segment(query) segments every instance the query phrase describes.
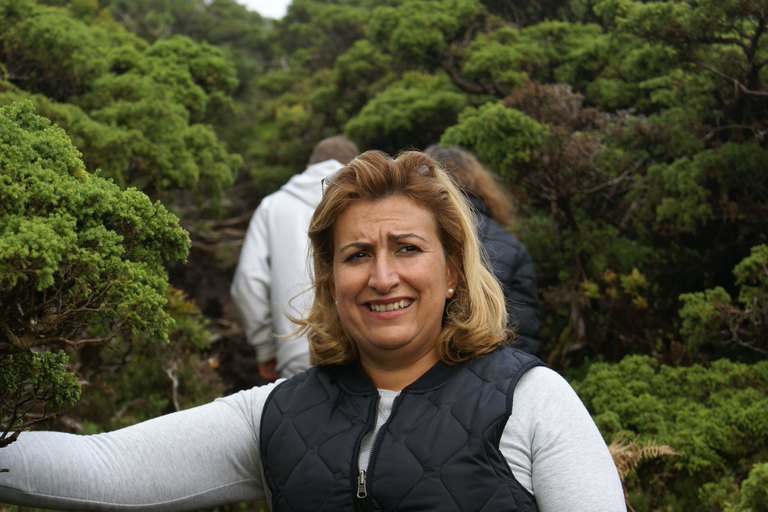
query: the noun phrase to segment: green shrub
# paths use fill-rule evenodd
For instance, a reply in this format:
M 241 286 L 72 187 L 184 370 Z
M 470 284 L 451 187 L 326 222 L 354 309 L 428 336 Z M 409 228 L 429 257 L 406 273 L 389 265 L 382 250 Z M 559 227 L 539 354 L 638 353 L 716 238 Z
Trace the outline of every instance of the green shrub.
M 190 243 L 187 234 L 179 225 L 176 217 L 135 189 L 121 190 L 115 184 L 86 172 L 79 153 L 62 130 L 36 114 L 30 102 L 11 104 L 0 108 L 0 368 L 5 382 L 13 381 L 17 372 L 23 379 L 3 389 L 0 416 L 4 433 L 0 438 L 9 443 L 30 420 L 26 415 L 35 402 L 41 406 L 42 417 L 58 413 L 62 407 L 77 400 L 76 383 L 66 372 L 63 356 L 54 360 L 41 354 L 54 347 L 78 348 L 90 344 L 105 344 L 119 335 L 142 333 L 153 341 L 166 342 L 172 319 L 164 309 L 168 284 L 164 261 L 186 259 Z M 61 384 L 44 393 L 38 393 L 35 379 L 44 370 L 56 373 L 45 381 Z M 42 356 L 46 358 L 43 367 L 37 367 Z M 34 402 L 21 402 L 31 395 Z
M 119 336 L 108 346 L 87 346 L 72 357 L 79 378 L 85 383 L 81 399 L 75 406 L 64 410 L 60 420 L 54 424 L 54 428 L 90 434 L 114 430 L 168 413 L 208 403 L 224 394 L 224 388 L 213 365 L 209 364 L 207 355 L 211 345 L 211 335 L 206 329 L 207 323 L 196 306 L 179 290 L 169 287 L 166 293 L 167 303 L 164 310 L 175 320 L 169 331 L 170 344 L 153 343 L 151 337 L 144 335 Z
M 750 472 L 748 478 L 741 484 L 741 500 L 736 506 L 726 506 L 725 512 L 768 512 L 768 463 L 761 463 L 754 466 Z
M 689 349 L 695 353 L 712 345 L 732 344 L 749 351 L 754 355 L 768 356 L 768 331 L 765 327 L 768 322 L 768 245 L 759 245 L 752 248 L 750 255 L 735 266 L 733 271 L 739 291 L 738 300 L 733 300 L 728 292 L 722 287 L 717 287 L 700 292 L 688 293 L 680 296 L 683 306 L 679 313 L 682 320 L 681 333 Z M 738 355 L 738 351 L 730 350 L 731 357 Z
M 663 364 L 648 356 L 635 355 L 626 357 L 616 364 L 592 363 L 585 378 L 574 385 L 607 441 L 619 436 L 634 437 L 670 446 L 679 453 L 680 457 L 662 457 L 640 464 L 636 477 L 627 481 L 630 500 L 636 510 L 701 510 L 716 491 L 722 491 L 721 477 L 732 474 L 734 483 L 744 479 L 754 464 L 768 461 L 768 384 L 768 361 L 747 365 L 723 359 L 715 361 L 709 366 L 675 367 Z M 648 503 L 640 507 L 640 500 Z

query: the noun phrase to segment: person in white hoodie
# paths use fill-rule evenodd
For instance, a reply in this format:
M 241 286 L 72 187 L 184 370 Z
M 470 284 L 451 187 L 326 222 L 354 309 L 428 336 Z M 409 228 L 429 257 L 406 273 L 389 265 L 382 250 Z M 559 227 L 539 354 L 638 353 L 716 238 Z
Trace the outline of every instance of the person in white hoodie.
M 265 197 L 256 210 L 250 222 L 233 279 L 230 292 L 248 343 L 255 348 L 259 374 L 264 380 L 273 381 L 280 377 L 288 378 L 309 368 L 308 342 L 305 337 L 284 337 L 298 327 L 285 316 L 302 317 L 312 304 L 313 295 L 309 290 L 312 280 L 308 272 L 308 238 L 307 231 L 311 217 L 322 196 L 322 180 L 354 159 L 359 152 L 355 144 L 342 135 L 322 139 L 314 148 L 305 171 L 294 176 L 276 192 Z

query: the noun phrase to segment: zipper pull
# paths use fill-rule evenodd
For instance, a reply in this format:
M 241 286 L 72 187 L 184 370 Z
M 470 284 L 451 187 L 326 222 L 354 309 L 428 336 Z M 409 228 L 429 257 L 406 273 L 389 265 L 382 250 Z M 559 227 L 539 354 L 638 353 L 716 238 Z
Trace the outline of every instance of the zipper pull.
M 363 499 L 363 498 L 367 497 L 366 482 L 366 470 L 359 470 L 358 478 L 357 495 L 356 493 L 357 498 Z

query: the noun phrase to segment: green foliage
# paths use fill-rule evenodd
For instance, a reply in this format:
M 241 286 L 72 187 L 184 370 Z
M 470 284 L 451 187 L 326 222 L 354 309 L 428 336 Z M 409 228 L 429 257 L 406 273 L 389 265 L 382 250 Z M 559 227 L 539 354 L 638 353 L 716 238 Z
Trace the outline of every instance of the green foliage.
M 765 208 L 762 198 L 755 197 L 752 187 L 762 179 L 761 169 L 768 164 L 768 152 L 758 144 L 752 141 L 740 144 L 730 142 L 713 151 L 701 151 L 692 158 L 685 156 L 668 165 L 660 164 L 649 168 L 649 183 L 664 191 L 663 195 L 646 207 L 656 207 L 656 222 L 660 228 L 680 232 L 691 232 L 713 220 L 727 222 L 754 215 Z
M 761 245 L 752 248 L 750 256 L 741 261 L 733 270 L 736 280 L 736 285 L 740 286 L 738 305 L 734 302 L 726 290 L 721 287 L 681 295 L 680 300 L 684 303 L 679 313 L 682 320 L 681 333 L 691 351 L 696 353 L 708 344 L 731 343 L 764 355 L 768 355 L 768 335 L 764 327 L 768 321 L 768 245 Z
M 0 424 L 2 428 L 0 435 L 0 447 L 6 446 L 16 439 L 20 431 L 53 415 L 59 414 L 62 409 L 75 403 L 80 397 L 81 387 L 79 381 L 67 368 L 68 356 L 62 351 L 57 352 L 15 351 L 1 350 L 0 355 L 0 387 L 3 391 L 0 401 Z M 31 415 L 35 411 L 36 416 Z
M 200 120 L 206 112 L 207 103 L 217 94 L 230 94 L 238 84 L 231 65 L 227 62 L 221 50 L 206 43 L 196 43 L 185 37 L 175 36 L 169 39 L 157 42 L 147 49 L 142 60 L 138 62 L 136 68 L 143 75 L 150 77 L 159 84 L 168 87 L 174 95 L 174 100 L 186 108 L 193 120 Z M 222 96 L 222 100 L 227 101 L 229 96 Z
M 542 0 L 535 2 L 500 2 L 493 0 L 484 0 L 482 4 L 493 14 L 499 16 L 519 26 L 527 26 L 547 20 L 558 19 L 581 20 L 588 18 L 592 2 L 580 0 Z
M 88 30 L 81 22 L 70 17 L 63 9 L 39 6 L 32 0 L 5 0 L 0 6 L 0 23 L 3 27 L 0 37 L 0 58 L 6 69 L 10 80 L 23 82 L 27 90 L 44 94 L 61 102 L 87 91 L 95 79 L 107 71 L 109 64 L 107 56 L 109 46 L 107 33 L 99 30 Z
M 690 348 L 694 349 L 707 343 L 720 338 L 720 332 L 719 325 L 722 320 L 724 310 L 730 309 L 731 297 L 721 286 L 701 292 L 693 292 L 680 295 L 683 305 L 679 313 L 682 319 L 681 333 L 685 338 Z
M 93 92 L 83 98 L 83 104 L 92 118 L 105 126 L 114 127 L 120 132 L 127 132 L 127 141 L 121 152 L 126 155 L 122 168 L 114 172 L 105 171 L 105 175 L 124 185 L 129 184 L 139 185 L 152 191 L 172 188 L 193 189 L 199 185 L 202 194 L 215 196 L 233 181 L 233 172 L 242 162 L 237 155 L 229 155 L 209 125 L 201 124 L 214 104 L 218 108 L 226 108 L 228 97 L 236 85 L 234 71 L 218 49 L 180 37 L 175 37 L 155 44 L 138 57 L 133 67 L 123 73 L 103 75 L 95 85 Z
M 622 354 L 655 350 L 657 341 L 648 327 L 650 317 L 654 312 L 653 306 L 647 297 L 654 292 L 645 275 L 635 267 L 628 273 L 617 273 L 607 267 L 602 271 L 597 273 L 597 279 L 589 279 L 579 283 L 581 291 L 588 300 L 581 311 L 583 326 L 583 333 L 580 339 L 570 340 L 571 343 L 586 343 L 595 354 L 609 356 L 612 360 L 620 358 Z M 549 359 L 554 363 L 556 355 L 561 358 L 558 364 L 568 363 L 567 354 L 568 346 L 562 338 Z M 557 303 L 559 293 L 549 293 L 549 300 Z M 603 249 L 594 249 L 594 253 L 598 255 L 603 254 Z M 578 300 L 572 298 L 569 305 L 579 304 Z M 617 257 L 613 263 L 625 263 Z
M 134 189 L 122 191 L 112 183 L 86 173 L 78 153 L 61 129 L 51 126 L 47 120 L 34 115 L 31 103 L 11 105 L 2 109 L 2 190 L 2 243 L 0 247 L 0 281 L 3 291 L 3 329 L 13 345 L 22 349 L 56 341 L 62 332 L 78 328 L 83 322 L 107 321 L 114 333 L 127 329 L 148 330 L 161 340 L 165 339 L 168 319 L 162 312 L 163 292 L 167 284 L 162 259 L 185 259 L 188 251 L 188 239 L 175 217 Z
M 268 45 L 265 31 L 271 25 L 256 12 L 247 10 L 245 6 L 233 0 L 215 0 L 208 2 L 201 0 L 101 0 L 97 3 L 129 31 L 148 41 L 153 42 L 168 38 L 175 34 L 187 36 L 198 42 L 206 41 L 211 44 L 231 50 L 238 54 L 245 53 L 260 59 L 264 52 L 268 52 Z
M 240 503 L 235 503 L 216 507 L 213 509 L 207 509 L 219 512 L 268 512 L 271 510 L 267 501 L 258 501 L 260 502 Z M 11 505 L 4 505 L 0 508 L 0 512 L 56 512 L 51 510 Z
M 610 43 L 610 37 L 596 24 L 569 23 L 562 21 L 545 21 L 523 29 L 523 48 L 539 48 L 541 52 L 539 59 L 528 59 L 525 65 L 533 71 L 532 78 L 542 82 L 568 83 L 579 90 L 597 76 L 608 63 L 613 49 Z M 536 53 L 532 53 L 532 57 L 537 57 Z
M 166 293 L 167 304 L 164 309 L 174 322 L 169 332 L 169 344 L 158 344 L 145 334 L 126 336 L 121 335 L 108 347 L 92 346 L 79 351 L 73 361 L 79 377 L 85 382 L 82 398 L 76 406 L 66 410 L 60 424 L 66 428 L 89 434 L 114 430 L 170 412 L 208 403 L 224 393 L 223 385 L 205 356 L 211 345 L 210 333 L 205 329 L 207 323 L 196 306 L 179 291 L 169 287 Z M 110 368 L 110 372 L 104 372 L 103 368 Z
M 451 0 L 437 1 L 411 0 L 403 2 L 396 7 L 383 6 L 376 9 L 368 26 L 368 32 L 372 40 L 386 49 L 388 53 L 399 61 L 411 65 L 415 63 L 431 68 L 438 62 L 451 42 L 463 35 L 467 28 L 473 24 L 482 13 L 482 6 L 478 0 Z
M 269 38 L 275 52 L 265 64 L 266 70 L 254 82 L 241 116 L 245 123 L 239 129 L 238 136 L 244 147 L 243 153 L 254 183 L 263 192 L 256 199 L 274 190 L 305 166 L 314 144 L 324 137 L 342 133 L 344 123 L 352 117 L 370 97 L 384 88 L 388 82 L 389 60 L 370 46 L 354 44 L 364 35 L 364 27 L 372 7 L 360 5 L 365 2 L 317 2 L 300 0 L 291 3 L 287 15 L 277 23 Z M 383 80 L 378 84 L 367 83 L 375 78 Z
M 370 15 L 370 6 L 355 5 L 365 2 L 353 2 L 341 1 L 319 2 L 308 0 L 296 0 L 291 2 L 286 16 L 277 24 L 275 36 L 281 40 L 283 49 L 291 58 L 290 62 L 311 72 L 332 67 L 335 59 L 349 49 L 356 41 L 364 36 L 365 25 Z
M 751 122 L 765 116 L 765 108 L 758 92 L 764 80 L 765 59 L 757 56 L 764 54 L 762 28 L 766 14 L 759 3 L 746 3 L 735 0 L 706 0 L 694 3 L 668 1 L 656 2 L 602 0 L 595 3 L 595 11 L 607 25 L 614 27 L 615 32 L 629 36 L 629 40 L 654 45 L 660 50 L 655 58 L 643 59 L 647 63 L 652 63 L 644 79 L 659 78 L 665 75 L 676 75 L 683 80 L 674 80 L 669 83 L 674 89 L 691 80 L 701 82 L 701 76 L 706 77 L 708 88 L 699 88 L 699 94 L 687 98 L 688 103 L 702 100 L 708 102 L 717 101 L 719 109 L 739 120 L 736 129 L 752 130 Z M 626 82 L 639 82 L 644 78 L 636 74 L 626 75 Z M 627 63 L 623 71 L 635 70 L 642 71 L 643 67 Z M 638 43 L 632 43 L 630 47 L 639 47 Z
M 478 34 L 472 44 L 467 48 L 466 59 L 462 67 L 462 72 L 474 81 L 483 80 L 506 92 L 522 85 L 530 79 L 528 62 L 543 61 L 543 56 L 539 47 L 521 48 L 513 43 L 519 38 L 518 32 L 509 27 L 504 27 L 489 35 L 482 33 Z
M 528 215 L 518 219 L 515 229 L 535 259 L 544 314 L 542 336 L 549 340 L 547 362 L 559 368 L 578 365 L 583 356 L 611 355 L 612 360 L 656 344 L 656 339 L 647 339 L 654 326 L 648 322 L 653 310 L 646 307 L 657 290 L 649 276 L 644 277 L 648 294 L 633 291 L 592 303 L 583 294 L 579 283 L 598 280 L 607 268 L 623 274 L 645 271 L 652 249 L 642 240 L 637 240 L 626 226 L 629 205 L 622 196 L 633 189 L 632 179 L 638 170 L 623 150 L 609 146 L 614 129 L 627 123 L 626 117 L 605 114 L 593 108 L 583 107 L 583 97 L 564 84 L 550 85 L 527 83 L 524 88 L 507 97 L 504 103 L 490 103 L 462 114 L 458 123 L 447 130 L 440 141 L 467 147 L 492 169 L 498 171 Z
M 765 307 L 768 300 L 768 245 L 760 245 L 752 248 L 749 256 L 743 260 L 734 268 L 733 272 L 736 279 L 736 284 L 740 285 L 739 302 L 746 308 L 753 308 L 757 309 Z
M 640 435 L 642 439 L 655 439 L 657 443 L 671 446 L 681 457 L 656 459 L 639 465 L 637 479 L 628 481 L 630 504 L 635 496 L 641 494 L 651 499 L 647 506 L 635 510 L 701 510 L 702 504 L 698 491 L 706 482 L 718 482 L 722 474 L 746 475 L 753 464 L 768 460 L 768 449 L 763 441 L 768 435 L 768 394 L 768 360 L 751 365 L 735 363 L 722 358 L 709 366 L 674 367 L 661 364 L 650 356 L 627 356 L 617 364 L 592 363 L 584 380 L 572 383 L 607 440 L 620 434 L 632 437 Z
M 623 294 L 628 301 L 630 306 L 637 309 L 644 309 L 648 307 L 647 299 L 641 295 L 642 290 L 648 287 L 649 284 L 644 275 L 639 272 L 637 268 L 633 268 L 630 274 L 623 275 L 619 275 L 608 269 L 607 269 L 600 274 L 600 279 L 603 283 L 605 288 L 601 290 L 597 283 L 590 281 L 585 281 L 580 283 L 585 295 L 591 299 L 601 299 L 603 296 L 609 299 L 614 299 L 618 298 L 619 294 Z M 623 310 L 628 306 L 624 303 Z
M 98 17 L 89 22 L 73 18 L 64 8 L 39 6 L 28 0 L 10 0 L 5 9 L 0 10 L 0 23 L 7 28 L 0 37 L 0 57 L 8 72 L 8 84 L 0 89 L 0 105 L 23 100 L 31 100 L 39 111 L 67 131 L 84 155 L 83 159 L 89 170 L 101 169 L 104 175 L 123 187 L 135 186 L 155 196 L 167 189 L 195 189 L 199 198 L 218 198 L 222 188 L 231 185 L 241 161 L 239 156 L 230 154 L 208 123 L 218 117 L 221 111 L 232 110 L 231 95 L 237 85 L 235 71 L 221 49 L 183 37 L 175 37 L 150 45 L 123 30 L 111 20 Z
M 122 191 L 112 183 L 86 172 L 79 154 L 61 129 L 35 114 L 31 104 L 27 102 L 0 107 L 0 256 L 0 357 L 31 357 L 32 348 L 56 345 L 76 347 L 91 343 L 106 343 L 122 332 L 144 332 L 155 341 L 167 341 L 171 318 L 163 309 L 167 284 L 164 261 L 186 259 L 189 245 L 187 234 L 180 228 L 176 217 L 135 189 Z M 81 337 L 89 326 L 99 326 L 100 335 L 90 339 Z M 13 404 L 13 398 L 5 395 L 6 403 Z
M 741 499 L 739 503 L 734 506 L 725 506 L 725 512 L 768 512 L 768 463 L 761 463 L 754 466 L 751 470 L 747 479 L 742 482 L 741 487 Z
M 320 140 L 319 134 L 323 133 L 323 126 L 316 122 L 309 107 L 299 95 L 291 91 L 265 105 L 260 112 L 259 125 L 255 130 L 259 143 L 251 145 L 245 158 L 261 163 L 252 169 L 251 176 L 257 186 L 269 193 L 275 190 L 293 175 L 305 167 L 314 144 L 315 137 Z
M 446 80 L 416 73 L 412 73 L 405 76 L 401 82 L 390 87 L 376 96 L 363 107 L 357 116 L 346 124 L 346 134 L 357 143 L 361 150 L 370 149 L 381 149 L 393 155 L 403 149 L 424 148 L 437 140 L 446 127 L 454 123 L 459 113 L 467 105 L 464 96 L 455 91 Z
M 447 129 L 440 140 L 441 144 L 462 146 L 470 148 L 486 162 L 506 177 L 514 177 L 516 168 L 518 164 L 530 161 L 533 148 L 543 143 L 544 139 L 547 135 L 547 128 L 523 113 L 516 110 L 506 108 L 502 103 L 488 103 L 478 108 L 470 107 L 461 113 L 456 124 Z
M 345 121 L 364 106 L 371 99 L 378 93 L 383 91 L 393 79 L 393 75 L 391 71 L 391 57 L 380 52 L 368 41 L 360 39 L 347 52 L 336 59 L 333 71 L 332 80 L 335 96 L 334 101 L 339 105 L 335 108 L 343 112 L 336 114 L 340 121 Z

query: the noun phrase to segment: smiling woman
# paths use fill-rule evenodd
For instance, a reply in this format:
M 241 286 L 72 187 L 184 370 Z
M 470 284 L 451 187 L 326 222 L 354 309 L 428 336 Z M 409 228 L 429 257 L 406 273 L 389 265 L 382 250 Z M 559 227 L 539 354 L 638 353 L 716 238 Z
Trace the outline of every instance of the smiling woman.
M 335 300 L 340 320 L 356 342 L 361 364 L 378 388 L 399 390 L 412 382 L 438 361 L 436 341 L 439 337 L 446 300 L 452 296 L 457 280 L 457 264 L 445 255 L 438 237 L 435 219 L 431 211 L 406 197 L 396 196 L 374 201 L 362 201 L 352 205 L 339 217 L 335 231 L 332 296 Z M 382 374 L 381 369 L 396 369 Z
M 329 183 L 309 229 L 316 275 L 315 287 L 316 301 L 304 324 L 309 331 L 311 356 L 317 364 L 349 363 L 359 356 L 364 366 L 376 363 L 388 367 L 396 360 L 428 368 L 439 359 L 453 363 L 491 351 L 506 338 L 504 301 L 499 284 L 482 263 L 472 216 L 465 201 L 444 172 L 429 158 L 418 152 L 407 152 L 395 161 L 381 152 L 369 151 L 338 172 Z M 427 332 L 431 336 L 418 355 L 429 357 L 420 361 L 408 359 L 413 346 L 386 349 L 387 360 L 371 360 L 369 350 L 376 346 L 365 336 L 366 343 L 357 343 L 358 336 L 373 329 L 404 334 L 407 325 L 420 342 Z M 409 307 L 395 314 L 374 314 L 371 305 L 393 303 L 402 300 L 410 301 Z M 403 371 L 398 374 L 401 389 L 414 380 Z M 474 277 L 468 281 L 467 271 Z
M 445 510 L 507 509 L 512 510 L 625 510 L 618 475 L 596 427 L 571 388 L 555 373 L 541 366 L 540 360 L 510 347 L 502 289 L 482 258 L 473 217 L 465 198 L 435 161 L 420 152 L 405 152 L 395 159 L 371 150 L 359 156 L 329 179 L 309 227 L 315 274 L 313 307 L 305 320 L 297 320 L 309 334 L 311 357 L 318 370 L 288 381 L 274 392 L 265 406 L 262 428 L 262 456 L 273 503 L 301 507 L 291 477 L 292 467 L 282 459 L 287 438 L 302 445 L 307 454 L 301 459 L 303 491 L 315 492 L 340 508 L 350 508 L 356 503 L 343 500 L 345 483 L 327 479 L 326 470 L 343 475 L 350 459 L 355 462 L 358 504 L 390 510 L 424 509 Z M 311 435 L 295 437 L 295 424 L 300 420 L 316 426 Z M 332 460 L 309 455 L 320 452 L 337 454 Z M 591 485 L 582 485 L 586 474 Z
M 376 150 L 359 155 L 330 180 L 309 226 L 314 268 L 314 303 L 300 330 L 308 331 L 314 367 L 289 379 L 229 396 L 207 405 L 157 418 L 119 431 L 89 437 L 50 432 L 25 432 L 1 454 L 11 473 L 0 474 L 0 501 L 41 507 L 89 510 L 173 511 L 196 510 L 228 503 L 268 499 L 275 511 L 362 510 L 404 511 L 415 510 L 468 511 L 478 510 L 620 512 L 626 510 L 619 476 L 606 446 L 590 416 L 569 384 L 535 357 L 509 347 L 502 290 L 483 261 L 467 201 L 436 162 L 420 152 L 407 152 L 394 159 Z
M 310 330 L 311 346 L 316 362 L 322 364 L 349 363 L 357 357 L 359 348 L 340 321 L 332 290 L 339 284 L 333 275 L 344 268 L 339 251 L 347 245 L 366 245 L 371 252 L 374 233 L 372 229 L 384 230 L 388 244 L 396 249 L 398 237 L 408 235 L 412 238 L 404 241 L 400 261 L 421 262 L 423 257 L 404 256 L 410 251 L 427 251 L 433 256 L 440 254 L 440 267 L 429 268 L 433 275 L 443 266 L 451 275 L 444 276 L 446 290 L 451 287 L 451 300 L 444 304 L 446 296 L 442 296 L 439 319 L 443 319 L 443 308 L 448 321 L 435 340 L 438 358 L 452 364 L 491 351 L 506 338 L 504 301 L 499 284 L 481 261 L 473 218 L 466 202 L 446 174 L 427 156 L 418 152 L 407 152 L 395 161 L 381 152 L 369 151 L 338 172 L 327 186 L 323 200 L 316 210 L 309 231 L 313 249 L 316 301 L 304 324 Z M 367 226 L 361 225 L 359 215 L 364 213 Z M 382 217 L 385 210 L 390 217 Z

